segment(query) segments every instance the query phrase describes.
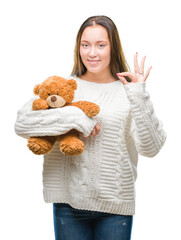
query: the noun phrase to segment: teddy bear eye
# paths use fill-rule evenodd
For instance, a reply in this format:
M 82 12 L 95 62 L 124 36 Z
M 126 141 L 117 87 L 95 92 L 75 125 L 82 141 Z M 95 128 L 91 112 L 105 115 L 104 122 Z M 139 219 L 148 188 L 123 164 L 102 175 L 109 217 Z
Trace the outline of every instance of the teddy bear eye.
M 56 94 L 59 95 L 59 93 Z
M 48 93 L 48 97 L 49 96 L 52 94 Z

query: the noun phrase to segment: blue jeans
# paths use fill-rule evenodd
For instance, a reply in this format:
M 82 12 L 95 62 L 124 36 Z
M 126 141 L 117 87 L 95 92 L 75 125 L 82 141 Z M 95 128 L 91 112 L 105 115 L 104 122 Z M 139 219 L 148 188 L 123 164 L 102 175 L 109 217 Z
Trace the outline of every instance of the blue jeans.
M 55 240 L 131 240 L 131 232 L 132 228 L 133 216 L 128 216 L 113 214 L 84 210 L 73 209 L 70 205 L 63 203 L 54 203 L 53 206 L 54 228 L 55 234 Z

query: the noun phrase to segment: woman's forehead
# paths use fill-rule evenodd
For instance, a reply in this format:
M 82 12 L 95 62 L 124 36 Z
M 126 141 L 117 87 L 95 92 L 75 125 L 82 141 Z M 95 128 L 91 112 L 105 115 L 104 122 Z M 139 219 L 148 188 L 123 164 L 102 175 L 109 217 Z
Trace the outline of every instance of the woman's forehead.
M 81 37 L 81 41 L 85 41 L 90 42 L 90 41 L 92 42 L 109 41 L 109 40 L 108 36 L 107 31 L 103 26 L 99 25 L 92 25 L 94 26 L 89 26 L 85 28 L 83 32 Z

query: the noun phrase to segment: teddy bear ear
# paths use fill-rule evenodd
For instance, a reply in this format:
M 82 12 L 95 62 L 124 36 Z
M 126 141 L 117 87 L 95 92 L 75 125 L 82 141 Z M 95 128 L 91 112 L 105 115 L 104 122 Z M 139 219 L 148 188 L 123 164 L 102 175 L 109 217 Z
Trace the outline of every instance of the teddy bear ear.
M 34 88 L 33 91 L 35 95 L 39 95 L 40 85 L 41 84 L 37 84 Z
M 77 84 L 75 80 L 71 79 L 69 81 L 68 79 L 68 83 L 75 91 L 77 88 Z

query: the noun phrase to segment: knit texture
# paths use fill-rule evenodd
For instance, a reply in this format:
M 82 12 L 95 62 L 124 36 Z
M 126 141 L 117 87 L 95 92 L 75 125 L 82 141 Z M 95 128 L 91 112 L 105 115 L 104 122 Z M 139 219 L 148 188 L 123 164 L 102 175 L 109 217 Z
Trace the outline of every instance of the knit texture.
M 78 124 L 85 136 L 89 134 L 95 125 L 96 120 L 101 127 L 99 134 L 95 137 L 81 138 L 85 143 L 85 147 L 84 151 L 81 155 L 74 157 L 65 156 L 59 151 L 58 142 L 54 147 L 51 153 L 44 156 L 43 174 L 44 198 L 45 202 L 58 202 L 67 203 L 76 208 L 117 214 L 130 215 L 135 215 L 135 183 L 137 176 L 137 170 L 138 154 L 153 158 L 160 150 L 166 139 L 166 134 L 162 128 L 162 124 L 156 116 L 149 95 L 146 91 L 146 83 L 132 83 L 124 86 L 119 80 L 111 83 L 96 83 L 83 80 L 70 76 L 77 81 L 78 86 L 75 96 L 74 101 L 85 100 L 93 102 L 100 106 L 100 113 L 93 119 L 87 119 Z M 47 117 L 48 125 L 45 121 L 44 113 L 32 113 L 29 105 L 25 112 L 23 109 L 18 112 L 18 119 L 14 128 L 18 134 L 25 137 L 33 134 L 40 136 L 46 132 L 50 135 L 55 134 L 55 129 L 51 122 L 57 123 L 56 128 L 56 132 L 60 133 L 63 129 L 67 131 L 67 126 L 65 121 L 64 128 L 59 121 L 60 114 L 59 109 L 48 110 Z M 79 120 L 78 116 L 74 124 Z M 35 129 L 33 122 L 37 124 Z M 68 109 L 67 112 L 73 112 Z M 79 113 L 82 111 L 78 109 Z
M 72 106 L 68 106 L 64 108 L 59 108 L 44 110 L 32 111 L 32 103 L 37 98 L 34 98 L 29 101 L 18 111 L 17 115 L 17 119 L 15 125 L 15 131 L 17 135 L 27 138 L 35 136 L 56 136 L 67 132 L 72 129 L 76 129 L 82 133 L 85 138 L 89 135 L 93 128 L 96 124 L 96 119 L 87 117 L 82 110 L 76 107 Z

